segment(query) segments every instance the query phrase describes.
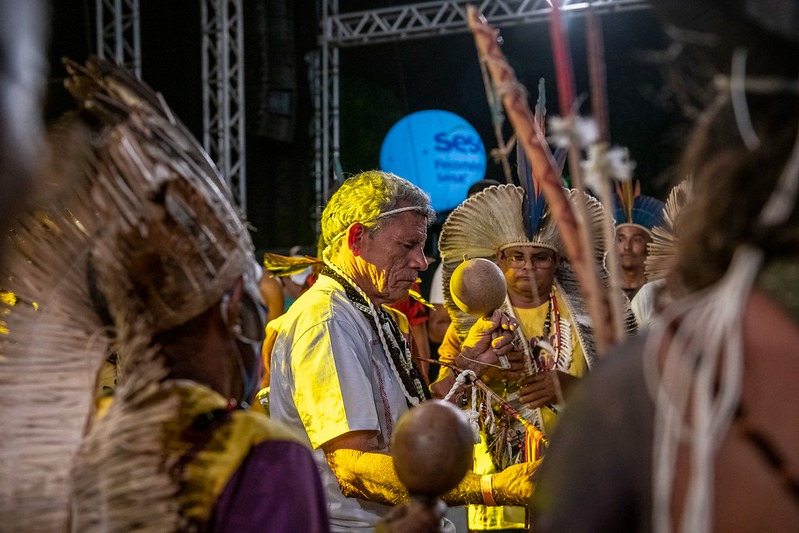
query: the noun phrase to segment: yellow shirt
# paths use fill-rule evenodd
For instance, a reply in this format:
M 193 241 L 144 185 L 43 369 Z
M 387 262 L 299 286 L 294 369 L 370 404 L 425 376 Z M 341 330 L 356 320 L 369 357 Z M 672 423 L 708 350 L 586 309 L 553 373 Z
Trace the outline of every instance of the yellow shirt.
M 555 298 L 559 319 L 559 327 L 550 324 L 550 335 L 548 341 L 556 350 L 559 356 L 557 361 L 548 361 L 557 368 L 577 377 L 585 376 L 588 366 L 572 318 L 559 290 L 555 288 Z M 470 505 L 468 509 L 469 530 L 486 530 L 524 527 L 525 517 L 523 507 L 499 506 L 493 507 Z M 521 327 L 521 331 L 527 341 L 541 338 L 543 334 L 544 324 L 550 310 L 549 300 L 536 308 L 514 308 L 513 310 Z M 450 325 L 439 348 L 439 360 L 446 363 L 451 363 L 461 350 L 461 341 L 453 324 Z M 475 446 L 475 460 L 473 471 L 479 474 L 492 473 L 496 471 L 483 434 L 480 443 Z M 483 376 L 483 380 L 496 392 L 503 396 L 519 388 L 516 384 L 490 378 L 491 372 Z M 556 425 L 557 415 L 548 409 L 540 409 L 545 434 L 550 434 Z M 440 381 L 452 371 L 442 366 L 439 376 Z M 560 331 L 560 342 L 555 342 L 555 334 Z
M 548 341 L 556 350 L 558 357 L 557 361 L 553 361 L 551 357 L 544 357 L 550 368 L 554 367 L 575 377 L 583 377 L 587 372 L 587 363 L 575 327 L 568 309 L 557 289 L 555 293 L 560 325 L 551 324 Z M 513 308 L 523 333 L 529 343 L 532 339 L 539 339 L 543 336 L 544 323 L 549 312 L 549 302 L 535 308 Z M 557 422 L 557 415 L 549 409 L 541 409 L 543 424 L 542 430 L 547 436 L 551 434 Z M 559 332 L 559 341 L 555 338 Z

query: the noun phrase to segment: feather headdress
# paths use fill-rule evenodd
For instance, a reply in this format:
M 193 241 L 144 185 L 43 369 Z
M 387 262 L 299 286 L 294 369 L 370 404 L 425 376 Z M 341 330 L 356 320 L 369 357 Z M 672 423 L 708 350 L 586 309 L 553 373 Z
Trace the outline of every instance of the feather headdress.
M 676 223 L 680 212 L 684 206 L 690 202 L 692 195 L 690 181 L 685 180 L 671 189 L 667 198 L 663 212 L 663 218 L 661 224 L 653 227 L 651 231 L 652 235 L 652 242 L 648 243 L 648 253 L 645 262 L 645 271 L 648 282 L 664 278 L 673 268 L 676 255 Z
M 656 198 L 640 194 L 640 184 L 637 180 L 634 184 L 629 180 L 617 182 L 614 212 L 614 217 L 617 227 L 624 225 L 633 225 L 641 228 L 650 233 L 654 226 L 662 224 L 664 203 Z
M 524 189 L 509 184 L 490 187 L 466 200 L 451 213 L 443 227 L 439 243 L 444 287 L 448 287 L 453 272 L 464 259 L 485 258 L 496 262 L 497 252 L 510 246 L 533 246 L 547 248 L 558 253 L 563 259 L 555 279 L 563 286 L 565 293 L 570 293 L 576 298 L 573 302 L 575 314 L 585 316 L 584 304 L 579 299 L 579 290 L 575 274 L 569 265 L 565 248 L 560 239 L 557 226 L 549 211 L 545 208 L 538 224 L 538 232 L 528 239 L 524 221 Z M 590 217 L 589 223 L 595 228 L 594 258 L 599 266 L 606 249 L 602 231 L 598 231 L 602 224 L 603 208 L 597 200 L 584 195 Z M 459 333 L 463 338 L 476 319 L 457 308 L 449 292 L 445 289 L 445 304 Z M 571 203 L 575 202 L 578 191 L 567 190 Z
M 265 253 L 263 257 L 264 259 L 264 265 L 266 269 L 273 273 L 274 276 L 283 277 L 295 275 L 305 271 L 317 265 L 323 265 L 324 261 L 315 257 L 309 256 L 289 256 L 273 253 Z
M 153 335 L 189 321 L 213 305 L 240 275 L 253 284 L 260 275 L 248 231 L 213 163 L 185 127 L 176 120 L 158 94 L 124 70 L 102 59 L 92 59 L 84 66 L 68 61 L 67 87 L 79 102 L 82 111 L 53 146 L 58 150 L 73 144 L 76 148 L 61 157 L 54 169 L 68 169 L 72 181 L 16 224 L 11 233 L 12 244 L 2 266 L 2 287 L 39 306 L 14 305 L 6 317 L 9 334 L 0 337 L 0 410 L 5 432 L 0 442 L 0 513 L 10 530 L 66 530 L 68 487 L 81 522 L 71 524 L 75 530 L 177 530 L 183 527 L 174 496 L 180 487 L 158 454 L 163 424 L 176 415 L 177 403 L 147 401 L 159 392 L 159 382 L 167 374 L 163 362 L 151 346 Z M 93 390 L 99 367 L 110 352 L 117 352 L 122 370 L 112 406 L 99 424 L 92 426 Z M 123 459 L 129 452 L 137 455 L 136 465 Z

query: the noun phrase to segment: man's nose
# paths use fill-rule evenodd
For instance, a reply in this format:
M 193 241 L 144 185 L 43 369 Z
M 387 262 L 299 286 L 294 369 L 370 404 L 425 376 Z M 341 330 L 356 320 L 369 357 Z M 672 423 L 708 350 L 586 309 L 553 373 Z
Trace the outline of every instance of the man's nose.
M 428 263 L 426 255 L 424 252 L 423 247 L 420 246 L 414 249 L 412 259 L 412 266 L 420 271 L 424 271 L 428 268 Z

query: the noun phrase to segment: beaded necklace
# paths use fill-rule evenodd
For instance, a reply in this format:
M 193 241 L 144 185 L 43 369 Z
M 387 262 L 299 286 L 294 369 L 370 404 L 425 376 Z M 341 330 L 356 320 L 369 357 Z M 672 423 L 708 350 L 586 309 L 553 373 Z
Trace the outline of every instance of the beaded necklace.
M 520 402 L 518 390 L 509 391 L 507 381 L 503 381 L 505 388 L 502 396 L 521 418 L 517 420 L 506 413 L 495 419 L 493 415 L 490 399 L 486 398 L 483 408 L 483 415 L 491 420 L 484 422 L 488 448 L 495 466 L 500 470 L 510 465 L 524 461 L 528 453 L 532 453 L 536 434 L 541 434 L 545 431 L 541 408 L 532 409 Z M 515 331 L 521 337 L 528 373 L 539 372 L 549 369 L 540 358 L 540 353 L 544 349 L 554 357 L 553 369 L 560 361 L 562 348 L 561 335 L 562 327 L 558 305 L 553 284 L 550 294 L 541 337 L 533 336 L 528 339 L 529 329 L 526 333 L 520 328 Z M 503 308 L 518 322 L 518 313 L 513 307 L 507 297 Z M 550 336 L 554 321 L 555 336 L 550 345 Z M 558 411 L 552 406 L 548 406 L 556 415 Z
M 378 335 L 393 372 L 400 383 L 408 405 L 412 406 L 430 398 L 430 393 L 423 384 L 423 379 L 420 371 L 413 362 L 408 344 L 397 325 L 386 310 L 381 307 L 375 307 L 359 287 L 354 284 L 346 275 L 327 260 L 320 274 L 331 278 L 339 283 L 344 289 L 346 296 L 361 313 L 366 317 L 373 331 Z
M 550 342 L 550 334 L 553 322 L 555 325 L 555 333 L 552 345 L 551 343 L 553 361 L 552 368 L 557 368 L 560 361 L 562 341 L 561 336 L 562 330 L 559 310 L 554 288 L 554 286 L 550 292 L 548 311 L 544 322 L 541 340 L 549 344 Z M 540 371 L 545 369 L 540 360 L 540 355 L 543 347 L 538 344 L 532 349 L 532 354 L 536 368 Z

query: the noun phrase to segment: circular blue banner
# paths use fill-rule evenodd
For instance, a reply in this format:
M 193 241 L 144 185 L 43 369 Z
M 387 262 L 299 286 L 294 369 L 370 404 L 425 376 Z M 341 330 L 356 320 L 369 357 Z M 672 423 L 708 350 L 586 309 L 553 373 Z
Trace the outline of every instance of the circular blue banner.
M 390 129 L 383 142 L 380 154 L 380 166 L 382 170 L 393 173 L 412 182 L 430 195 L 433 208 L 437 211 L 451 210 L 464 200 L 470 185 L 484 178 L 486 167 L 486 152 L 481 139 L 476 131 L 465 119 L 451 112 L 440 110 L 424 110 L 405 116 Z

